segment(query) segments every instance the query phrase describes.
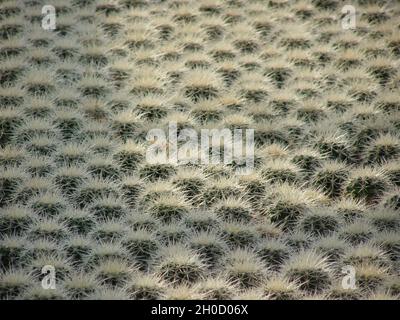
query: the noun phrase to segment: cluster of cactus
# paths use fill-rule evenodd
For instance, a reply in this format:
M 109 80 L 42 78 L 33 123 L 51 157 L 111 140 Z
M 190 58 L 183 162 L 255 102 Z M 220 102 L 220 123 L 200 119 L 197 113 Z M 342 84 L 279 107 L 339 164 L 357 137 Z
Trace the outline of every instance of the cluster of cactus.
M 385 4 L 380 0 L 356 1 L 357 28 L 348 30 L 341 29 L 341 2 L 334 0 L 194 0 L 152 1 L 120 0 L 0 0 L 0 299 L 400 299 L 399 269 L 400 249 L 400 135 L 399 71 L 400 41 L 397 28 L 400 9 L 397 3 Z M 167 128 L 172 121 L 177 124 L 178 133 L 188 128 L 200 133 L 202 129 L 254 129 L 254 168 L 248 175 L 239 174 L 240 163 L 154 163 L 147 161 L 148 131 Z M 56 8 L 56 30 L 42 29 L 42 6 L 51 4 Z M 340 268 L 351 265 L 356 273 L 356 290 L 343 289 Z M 42 289 L 42 266 L 55 266 L 57 289 Z

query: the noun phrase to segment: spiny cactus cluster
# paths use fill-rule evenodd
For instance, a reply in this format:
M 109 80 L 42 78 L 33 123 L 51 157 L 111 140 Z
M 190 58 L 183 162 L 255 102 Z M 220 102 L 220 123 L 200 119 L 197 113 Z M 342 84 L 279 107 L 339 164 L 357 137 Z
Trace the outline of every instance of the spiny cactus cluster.
M 398 3 L 377 0 L 355 1 L 356 27 L 347 31 L 341 27 L 342 1 L 290 0 L 164 0 L 2 0 L 0 10 L 0 299 L 399 299 L 400 289 L 400 95 L 400 28 Z M 249 175 L 238 175 L 234 164 L 157 164 L 146 162 L 147 132 L 154 128 L 166 129 L 172 120 L 180 130 L 190 128 L 199 132 L 203 128 L 254 129 L 254 169 Z M 43 5 L 53 5 L 56 10 L 56 30 L 46 30 L 41 27 Z M 44 265 L 56 268 L 56 289 L 47 290 L 41 286 Z M 344 265 L 355 268 L 355 290 L 342 287 Z

